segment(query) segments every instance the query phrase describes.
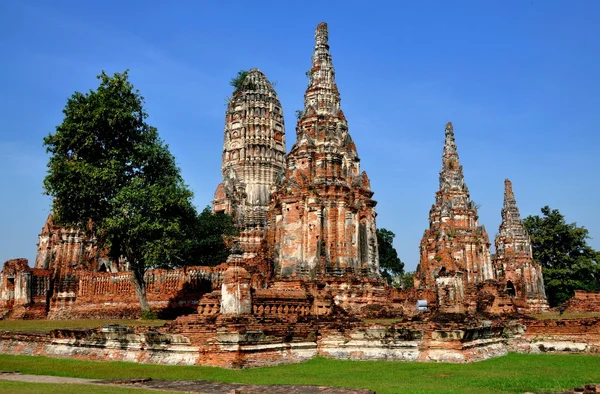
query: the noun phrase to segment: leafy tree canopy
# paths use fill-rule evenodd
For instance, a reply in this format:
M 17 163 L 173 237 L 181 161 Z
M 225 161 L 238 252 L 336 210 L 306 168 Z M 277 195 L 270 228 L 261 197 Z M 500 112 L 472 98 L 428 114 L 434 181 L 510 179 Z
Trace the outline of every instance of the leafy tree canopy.
M 407 289 L 414 288 L 414 272 L 405 272 L 405 273 L 401 275 L 399 282 L 401 288 L 403 289 Z
M 238 235 L 238 231 L 234 224 L 233 219 L 230 215 L 222 213 L 212 213 L 211 208 L 207 206 L 199 216 L 199 224 L 197 232 L 199 241 L 197 248 L 196 259 L 199 265 L 211 266 L 225 262 L 229 253 L 230 240 L 235 236 Z
M 134 282 L 143 311 L 149 310 L 145 292 L 144 272 L 149 268 L 177 266 L 193 260 L 194 252 L 198 249 L 196 231 L 200 224 L 197 213 L 192 203 L 192 193 L 183 182 L 180 171 L 166 145 L 160 140 L 156 129 L 147 124 L 143 98 L 128 80 L 128 74 L 126 70 L 111 77 L 102 72 L 99 87 L 85 94 L 77 92 L 69 99 L 63 112 L 65 117 L 54 133 L 44 138 L 44 144 L 50 156 L 47 175 L 44 181 L 45 193 L 54 197 L 53 210 L 58 225 L 79 226 L 91 220 L 101 246 L 107 246 L 113 258 L 126 257 L 132 270 Z
M 377 236 L 379 256 L 380 272 L 383 277 L 391 284 L 394 279 L 404 273 L 404 264 L 400 259 L 396 250 L 393 246 L 393 240 L 395 236 L 393 232 L 383 228 L 377 230 Z
M 542 264 L 544 279 L 548 301 L 551 306 L 556 306 L 562 303 L 574 295 L 574 290 L 600 291 L 600 253 L 591 248 L 587 243 L 589 236 L 588 230 L 583 227 L 579 227 L 574 223 L 567 224 L 563 215 L 556 209 L 546 206 L 541 209 L 542 216 L 529 216 L 523 220 L 531 238 L 534 259 Z

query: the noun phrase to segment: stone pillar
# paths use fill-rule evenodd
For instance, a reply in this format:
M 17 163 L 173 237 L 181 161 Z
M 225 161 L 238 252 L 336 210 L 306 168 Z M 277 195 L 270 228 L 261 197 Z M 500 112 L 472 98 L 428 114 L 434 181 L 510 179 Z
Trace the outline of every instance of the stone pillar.
M 224 274 L 221 291 L 221 305 L 220 310 L 221 314 L 238 315 L 251 313 L 252 309 L 251 290 L 251 277 L 247 271 L 241 267 L 229 267 Z

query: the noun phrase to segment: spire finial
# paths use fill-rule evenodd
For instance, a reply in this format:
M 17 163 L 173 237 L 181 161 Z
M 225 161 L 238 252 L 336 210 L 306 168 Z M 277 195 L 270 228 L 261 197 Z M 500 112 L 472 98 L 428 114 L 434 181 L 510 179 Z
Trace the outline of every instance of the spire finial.
M 510 248 L 514 249 L 517 243 L 522 245 L 517 249 L 531 254 L 530 239 L 526 229 L 521 219 L 511 181 L 506 178 L 504 182 L 505 187 L 504 194 L 504 203 L 501 211 L 502 221 L 499 227 L 499 232 L 496 238 L 496 247 L 497 251 L 503 254 L 507 245 L 510 244 Z
M 448 122 L 445 127 L 445 140 L 443 152 L 444 163 L 449 160 L 455 162 L 457 165 L 458 157 L 456 145 L 452 122 Z
M 453 126 L 451 122 L 448 122 L 445 127 L 445 139 L 442 158 L 442 170 L 440 173 L 440 189 L 451 188 L 457 190 L 466 190 L 462 168 L 459 162 L 459 158 L 455 141 Z
M 327 23 L 325 22 L 320 22 L 315 31 L 315 40 L 317 45 L 328 45 L 328 30 Z
M 505 179 L 504 183 L 505 187 L 504 195 L 505 201 L 506 204 L 507 199 L 514 199 L 514 194 L 511 181 L 509 179 Z
M 332 115 L 338 115 L 340 111 L 340 96 L 335 81 L 335 71 L 332 62 L 332 58 L 329 51 L 328 36 L 328 28 L 326 22 L 322 22 L 316 27 L 315 34 L 315 44 L 312 59 L 312 67 L 307 73 L 309 80 L 309 85 L 306 91 L 304 102 L 305 106 L 304 110 L 304 114 Z
M 503 220 L 511 222 L 512 221 L 520 221 L 520 216 L 515 197 L 513 190 L 512 183 L 509 179 L 505 179 L 504 183 L 505 187 L 504 194 L 504 198 L 503 211 L 506 211 L 507 216 L 511 217 L 504 217 L 505 215 L 503 213 Z

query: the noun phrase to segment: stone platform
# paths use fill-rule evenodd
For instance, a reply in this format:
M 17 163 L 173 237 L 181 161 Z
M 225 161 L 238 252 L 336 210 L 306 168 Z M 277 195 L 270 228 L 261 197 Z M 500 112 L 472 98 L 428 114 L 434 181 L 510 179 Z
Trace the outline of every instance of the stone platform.
M 410 321 L 386 325 L 360 322 L 301 322 L 293 325 L 274 322 L 244 321 L 240 318 L 237 322 L 203 323 L 195 326 L 178 321 L 156 331 L 145 328 L 111 327 L 89 330 L 55 330 L 48 333 L 0 332 L 0 354 L 20 354 L 75 358 L 89 360 L 109 360 L 176 365 L 200 365 L 233 368 L 259 367 L 307 361 L 317 356 L 340 359 L 359 360 L 440 362 L 466 363 L 502 356 L 510 352 L 533 353 L 547 352 L 566 353 L 600 353 L 600 318 L 543 321 L 521 319 L 513 320 L 483 321 L 475 324 L 471 321 L 456 322 Z

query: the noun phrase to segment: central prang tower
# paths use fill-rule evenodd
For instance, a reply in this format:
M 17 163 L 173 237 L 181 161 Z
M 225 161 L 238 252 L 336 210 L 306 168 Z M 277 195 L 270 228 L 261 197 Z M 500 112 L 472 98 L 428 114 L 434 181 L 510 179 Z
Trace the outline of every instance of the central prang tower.
M 360 172 L 359 160 L 355 146 L 348 131 L 348 124 L 340 105 L 340 96 L 335 80 L 335 74 L 329 49 L 327 23 L 320 23 L 316 29 L 312 67 L 309 72 L 309 85 L 304 96 L 304 106 L 296 127 L 297 140 L 286 158 L 286 172 L 273 193 L 269 211 L 268 241 L 275 261 L 275 273 L 283 277 L 296 277 L 340 276 L 348 273 L 365 276 L 379 276 L 379 266 L 375 222 L 376 212 L 369 180 L 365 172 Z

